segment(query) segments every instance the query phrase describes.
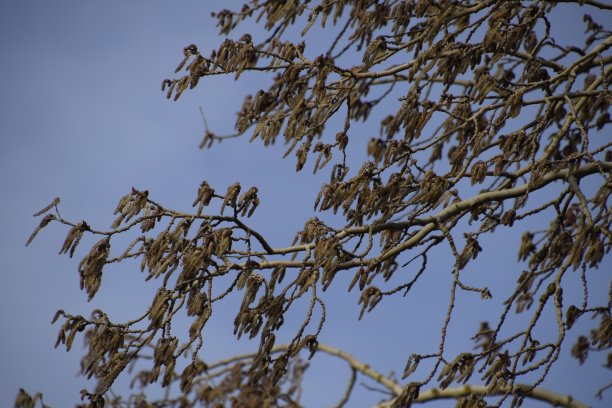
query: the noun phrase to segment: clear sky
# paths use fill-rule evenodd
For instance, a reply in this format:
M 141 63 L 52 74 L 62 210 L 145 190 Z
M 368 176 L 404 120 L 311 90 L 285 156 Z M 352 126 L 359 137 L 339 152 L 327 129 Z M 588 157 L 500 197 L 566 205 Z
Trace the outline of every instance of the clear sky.
M 207 79 L 193 91 L 186 91 L 178 102 L 167 101 L 160 90 L 162 79 L 171 77 L 185 46 L 194 42 L 205 54 L 222 41 L 210 16 L 211 1 L 107 1 L 101 2 L 32 0 L 0 2 L 0 87 L 0 258 L 3 264 L 0 279 L 0 407 L 11 406 L 19 387 L 45 393 L 45 401 L 55 407 L 75 405 L 79 389 L 93 386 L 78 375 L 80 352 L 53 348 L 58 328 L 49 324 L 57 308 L 86 315 L 96 308 L 102 308 L 115 320 L 132 318 L 146 308 L 156 287 L 144 281 L 136 266 L 110 269 L 96 298 L 90 303 L 78 287 L 77 264 L 93 241 L 85 239 L 73 259 L 56 255 L 67 231 L 56 224 L 43 231 L 28 249 L 23 244 L 37 223 L 32 214 L 60 195 L 62 215 L 71 220 L 85 219 L 94 226 L 108 228 L 117 201 L 133 187 L 149 190 L 152 198 L 171 208 L 188 210 L 203 179 L 221 192 L 236 180 L 244 186 L 258 185 L 262 202 L 250 224 L 265 231 L 273 245 L 286 246 L 311 215 L 312 203 L 327 172 L 312 177 L 311 168 L 296 175 L 294 157 L 282 161 L 283 145 L 265 149 L 258 143 L 247 144 L 245 140 L 228 141 L 206 152 L 196 149 L 204 130 L 198 107 L 203 107 L 212 130 L 230 133 L 243 96 L 266 86 L 254 75 L 236 83 L 230 78 Z M 346 295 L 346 285 L 337 282 L 326 295 L 329 317 L 321 341 L 343 348 L 383 372 L 401 372 L 410 352 L 428 353 L 436 350 L 441 320 L 446 307 L 450 257 L 441 255 L 433 261 L 427 277 L 412 297 L 389 300 L 357 324 L 357 294 Z M 514 264 L 519 236 L 530 225 L 520 225 L 514 230 L 500 230 L 499 239 L 484 244 L 485 252 L 471 268 L 477 267 L 494 294 L 515 281 L 521 267 Z M 582 368 L 570 357 L 568 346 L 544 386 L 569 393 L 598 407 L 605 403 L 592 399 L 596 389 L 609 381 L 609 373 L 599 367 L 602 357 L 590 359 Z M 308 406 L 327 406 L 340 398 L 348 370 L 337 362 L 317 356 L 313 373 L 307 380 L 304 401 Z M 231 327 L 238 303 L 222 308 L 228 319 L 218 318 L 205 337 L 204 358 L 211 361 L 256 348 L 256 344 L 246 341 L 234 342 Z M 481 319 L 495 320 L 499 310 L 467 297 L 459 299 L 470 319 L 454 321 L 451 338 L 460 343 L 474 334 Z M 583 31 L 582 10 L 563 8 L 554 21 L 562 36 Z M 349 406 L 368 406 L 384 396 L 360 387 Z M 263 34 L 252 26 L 236 32 L 236 37 L 247 31 L 261 39 Z M 594 295 L 606 296 L 607 287 Z M 609 275 L 610 268 L 598 272 Z

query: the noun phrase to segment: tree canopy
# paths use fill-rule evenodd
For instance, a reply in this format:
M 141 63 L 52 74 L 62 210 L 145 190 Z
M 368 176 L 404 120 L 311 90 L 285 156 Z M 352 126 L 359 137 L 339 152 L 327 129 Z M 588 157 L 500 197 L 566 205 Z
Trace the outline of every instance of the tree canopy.
M 214 150 L 217 143 L 234 143 L 237 150 L 244 139 L 267 146 L 282 142 L 297 171 L 327 172 L 328 178 L 313 201 L 313 211 L 291 241 L 278 248 L 249 223 L 261 205 L 258 186 L 212 186 L 205 180 L 194 190 L 193 212 L 174 211 L 144 189 L 134 188 L 119 200 L 110 230 L 60 216 L 58 198 L 34 215 L 42 219 L 26 243 L 51 222 L 65 224 L 68 233 L 59 253 L 72 257 L 84 234 L 99 238 L 78 264 L 80 284 L 90 300 L 98 293 L 108 264 L 127 263 L 160 286 L 149 307 L 131 321 L 115 322 L 99 308 L 88 317 L 59 309 L 53 321 L 60 327 L 56 345 L 70 350 L 75 339 L 82 336 L 88 347 L 81 364 L 82 374 L 97 381 L 93 389 L 80 392 L 88 406 L 300 406 L 301 382 L 309 366 L 305 361 L 326 354 L 340 358 L 351 366 L 346 389 L 338 388 L 338 406 L 348 405 L 358 377 L 367 376 L 385 389 L 380 405 L 400 407 L 441 398 L 456 398 L 458 407 L 482 407 L 488 403 L 520 406 L 527 397 L 567 406 L 583 406 L 562 392 L 550 392 L 540 387 L 563 351 L 583 362 L 593 354 L 612 369 L 612 289 L 605 300 L 588 296 L 603 278 L 611 289 L 609 272 L 612 142 L 604 136 L 610 122 L 611 32 L 590 14 L 612 11 L 612 6 L 596 1 L 577 1 L 583 30 L 570 45 L 555 39 L 551 15 L 560 2 L 474 1 L 253 0 L 234 10 L 222 10 L 213 14 L 224 40 L 220 45 L 192 44 L 185 47 L 174 77 L 161 82 L 166 97 L 175 100 L 223 74 L 239 81 L 255 77 L 264 87 L 253 95 L 245 95 L 232 132 L 225 134 L 207 126 L 200 147 Z M 357 294 L 358 319 L 391 298 L 410 297 L 425 275 L 434 273 L 447 289 L 447 310 L 431 351 L 423 355 L 409 348 L 397 351 L 399 378 L 379 372 L 357 357 L 325 343 L 326 310 L 335 306 L 324 292 L 338 284 Z M 517 253 L 515 285 L 502 294 L 469 282 L 469 270 L 487 242 L 495 242 L 498 231 L 528 227 L 513 248 Z M 253 339 L 254 353 L 205 363 L 199 355 L 217 306 L 236 296 L 241 300 L 235 307 L 234 335 Z M 137 362 L 143 369 L 131 374 L 144 389 L 154 383 L 180 388 L 154 402 L 141 393 L 120 397 L 110 392 L 115 380 Z M 475 322 L 457 312 L 461 292 L 481 298 L 484 307 L 499 307 L 497 321 Z M 449 351 L 450 323 L 457 320 L 480 328 L 473 333 L 473 346 L 458 353 Z M 449 252 L 453 260 L 445 272 L 427 268 L 436 251 Z M 592 321 L 590 329 L 571 343 L 569 332 L 578 320 Z M 21 391 L 15 405 L 33 407 L 40 396 Z M 186 314 L 191 326 L 181 333 L 171 323 Z M 244 33 L 243 27 L 254 20 L 258 32 Z M 285 323 L 297 315 L 300 322 L 290 331 Z M 362 131 L 374 121 L 378 134 Z M 552 318 L 556 331 L 541 330 Z M 603 398 L 606 383 L 593 385 Z M 327 33 L 311 41 L 316 31 Z

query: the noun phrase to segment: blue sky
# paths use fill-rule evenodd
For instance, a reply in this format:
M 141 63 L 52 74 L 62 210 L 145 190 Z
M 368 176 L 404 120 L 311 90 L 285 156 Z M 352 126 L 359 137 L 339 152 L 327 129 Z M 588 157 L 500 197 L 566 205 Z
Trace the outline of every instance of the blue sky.
M 56 255 L 67 231 L 58 225 L 49 226 L 27 249 L 23 244 L 37 223 L 32 214 L 60 195 L 62 215 L 71 220 L 86 219 L 92 226 L 109 227 L 117 200 L 133 187 L 150 190 L 151 197 L 169 207 L 188 211 L 202 179 L 221 191 L 237 180 L 244 186 L 258 185 L 262 202 L 250 224 L 264 231 L 273 245 L 286 246 L 311 215 L 312 204 L 327 172 L 312 176 L 310 167 L 296 175 L 294 157 L 282 160 L 282 145 L 267 148 L 241 140 L 228 141 L 204 152 L 196 149 L 204 130 L 198 108 L 203 107 L 212 130 L 230 133 L 243 96 L 266 86 L 258 77 L 246 75 L 237 83 L 230 78 L 207 79 L 176 102 L 166 100 L 160 89 L 162 78 L 171 77 L 186 45 L 194 43 L 207 52 L 221 42 L 210 14 L 212 2 L 196 1 L 164 2 L 159 1 L 53 2 L 40 1 L 0 2 L 1 97 L 0 122 L 0 254 L 3 264 L 0 280 L 0 320 L 3 335 L 0 350 L 0 406 L 11 406 L 19 387 L 44 392 L 48 404 L 58 407 L 76 404 L 79 390 L 92 386 L 76 375 L 79 369 L 79 350 L 69 353 L 53 347 L 58 327 L 49 324 L 57 308 L 86 315 L 96 308 L 103 308 L 116 320 L 132 318 L 146 308 L 156 287 L 144 281 L 136 266 L 110 269 L 96 298 L 90 303 L 78 288 L 77 263 L 94 241 L 84 239 L 74 259 Z M 441 319 L 446 307 L 449 277 L 448 255 L 441 254 L 431 263 L 427 276 L 412 296 L 389 300 L 357 324 L 357 294 L 346 295 L 346 285 L 337 282 L 326 294 L 329 317 L 321 341 L 345 349 L 382 372 L 401 371 L 410 352 L 428 353 L 436 350 Z M 501 230 L 497 239 L 483 245 L 486 250 L 475 265 L 474 283 L 482 278 L 495 293 L 515 281 L 521 267 L 514 264 L 519 235 L 530 225 L 520 225 L 514 230 Z M 595 405 L 604 406 L 592 398 L 595 390 L 610 379 L 596 356 L 581 368 L 569 356 L 568 346 L 544 386 L 566 392 Z M 340 397 L 348 371 L 340 364 L 323 357 L 313 363 L 313 374 L 307 379 L 304 402 L 309 406 L 328 406 Z M 256 348 L 255 343 L 233 341 L 231 325 L 240 300 L 234 299 L 234 304 L 227 304 L 208 332 L 203 353 L 211 361 Z M 470 319 L 453 321 L 449 352 L 475 333 L 481 319 L 495 320 L 498 310 L 464 294 L 459 300 Z M 563 35 L 582 30 L 581 12 L 566 8 L 555 17 Z M 370 405 L 382 397 L 358 387 L 354 406 Z M 235 33 L 235 38 L 247 31 L 262 36 L 252 25 Z M 593 296 L 605 296 L 608 288 L 595 289 Z

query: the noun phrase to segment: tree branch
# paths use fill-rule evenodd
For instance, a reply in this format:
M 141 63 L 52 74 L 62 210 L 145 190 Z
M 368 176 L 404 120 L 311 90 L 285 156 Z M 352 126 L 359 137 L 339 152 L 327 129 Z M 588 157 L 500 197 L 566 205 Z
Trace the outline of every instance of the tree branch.
M 560 406 L 568 408 L 588 408 L 588 405 L 576 400 L 568 395 L 562 395 L 546 389 L 540 388 L 532 389 L 529 385 L 521 384 L 516 384 L 512 390 L 502 388 L 492 392 L 488 387 L 479 385 L 467 385 L 460 387 L 441 389 L 435 388 L 418 393 L 419 397 L 412 402 L 417 403 L 424 403 L 436 400 L 447 399 L 456 399 L 471 395 L 477 395 L 485 397 L 490 396 L 495 396 L 507 394 L 518 395 L 524 394 L 525 397 L 549 403 L 553 406 Z M 377 408 L 388 408 L 392 406 L 393 399 L 377 406 Z

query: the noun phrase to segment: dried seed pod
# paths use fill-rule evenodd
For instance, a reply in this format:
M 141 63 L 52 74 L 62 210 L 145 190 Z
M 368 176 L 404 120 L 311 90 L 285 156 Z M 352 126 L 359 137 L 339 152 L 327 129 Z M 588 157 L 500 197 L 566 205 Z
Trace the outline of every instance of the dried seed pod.
M 197 196 L 192 205 L 192 206 L 196 206 L 198 203 L 198 210 L 196 214 L 201 215 L 203 207 L 209 205 L 211 201 L 214 196 L 215 191 L 209 185 L 205 180 L 200 185 L 198 191 Z
M 56 219 L 56 217 L 52 214 L 47 214 L 46 216 L 42 218 L 39 224 L 29 237 L 25 245 L 28 246 L 33 240 L 40 231 L 41 230 L 48 225 L 51 221 Z
M 88 225 L 85 221 L 81 221 L 81 222 L 73 226 L 70 230 L 60 250 L 59 254 L 69 253 L 69 256 L 72 258 L 75 250 L 81 239 L 84 232 L 90 229 Z
M 57 206 L 60 202 L 61 201 L 59 197 L 56 197 L 50 204 L 45 207 L 34 214 L 33 215 L 34 217 L 39 216 L 45 213 L 51 209 L 52 208 Z
M 106 263 L 110 249 L 110 237 L 105 237 L 93 246 L 91 250 L 85 258 L 79 264 L 79 269 L 81 280 L 81 289 L 85 289 L 88 295 L 88 300 L 91 300 L 98 290 L 101 283 L 102 273 L 103 268 Z
M 223 214 L 225 207 L 229 204 L 232 208 L 236 209 L 237 199 L 241 188 L 239 183 L 235 183 L 229 186 L 227 191 L 223 202 L 221 208 L 220 213 Z

